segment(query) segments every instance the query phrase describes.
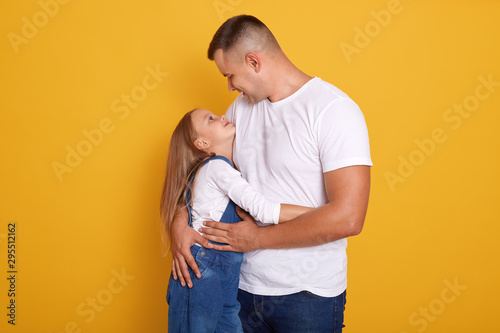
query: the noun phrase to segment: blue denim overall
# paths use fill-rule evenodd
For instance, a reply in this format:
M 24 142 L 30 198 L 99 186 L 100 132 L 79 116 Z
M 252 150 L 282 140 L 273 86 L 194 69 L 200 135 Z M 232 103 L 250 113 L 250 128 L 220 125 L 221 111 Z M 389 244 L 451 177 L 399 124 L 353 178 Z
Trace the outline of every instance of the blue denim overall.
M 168 333 L 186 332 L 199 333 L 208 332 L 206 333 L 221 332 L 234 333 L 243 332 L 239 316 L 240 305 L 237 300 L 239 280 L 239 273 L 244 253 L 219 251 L 196 245 L 191 246 L 191 252 L 200 270 L 202 278 L 198 279 L 189 267 L 189 271 L 193 284 L 193 288 L 182 287 L 179 280 L 174 280 L 171 274 L 166 297 L 169 305 L 168 320 Z M 230 200 L 219 222 L 232 223 L 241 221 L 236 212 L 234 202 Z M 188 207 L 190 227 L 192 222 L 191 209 L 189 205 L 191 193 L 189 189 L 186 194 L 186 203 Z M 228 159 L 222 156 L 215 156 L 207 160 L 204 164 L 213 159 L 221 159 L 232 165 Z

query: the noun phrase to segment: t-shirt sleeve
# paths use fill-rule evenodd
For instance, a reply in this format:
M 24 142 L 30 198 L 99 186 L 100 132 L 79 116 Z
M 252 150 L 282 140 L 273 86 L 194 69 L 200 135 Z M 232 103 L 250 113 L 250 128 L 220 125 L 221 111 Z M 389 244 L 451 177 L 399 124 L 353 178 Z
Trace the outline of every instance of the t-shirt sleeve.
M 211 160 L 207 166 L 207 180 L 220 191 L 225 194 L 237 205 L 248 212 L 257 220 L 263 223 L 276 224 L 279 222 L 280 208 L 281 204 L 269 200 L 257 191 L 242 177 L 240 172 L 231 166 L 226 162 L 222 160 Z
M 318 145 L 322 167 L 324 173 L 330 171 L 349 166 L 358 165 L 367 165 L 372 166 L 370 151 L 368 132 L 364 116 L 358 106 L 350 98 L 344 97 L 340 97 L 335 100 L 321 112 L 317 120 Z

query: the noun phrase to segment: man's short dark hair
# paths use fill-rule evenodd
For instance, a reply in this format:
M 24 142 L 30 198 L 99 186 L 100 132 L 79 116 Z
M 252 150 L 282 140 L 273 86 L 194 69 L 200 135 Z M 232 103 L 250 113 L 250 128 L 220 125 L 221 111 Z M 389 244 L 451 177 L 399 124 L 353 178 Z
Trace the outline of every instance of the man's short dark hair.
M 246 15 L 239 15 L 231 18 L 224 22 L 215 33 L 208 49 L 208 58 L 213 61 L 215 53 L 219 48 L 226 52 L 238 43 L 242 36 L 245 36 L 251 30 L 267 30 L 275 41 L 274 37 L 266 25 L 254 16 Z

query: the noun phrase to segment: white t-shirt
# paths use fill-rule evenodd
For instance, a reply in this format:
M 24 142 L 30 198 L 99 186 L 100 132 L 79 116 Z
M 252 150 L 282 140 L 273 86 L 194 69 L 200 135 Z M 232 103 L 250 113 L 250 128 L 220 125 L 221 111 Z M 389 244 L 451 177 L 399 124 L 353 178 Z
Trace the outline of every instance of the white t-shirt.
M 192 227 L 198 232 L 204 221 L 219 221 L 225 210 L 230 199 L 237 205 L 248 212 L 257 219 L 269 223 L 278 223 L 280 212 L 280 203 L 274 202 L 266 199 L 263 195 L 258 192 L 241 176 L 240 172 L 223 160 L 217 159 L 212 159 L 202 166 L 198 172 L 193 188 L 192 217 Z
M 323 173 L 351 165 L 372 165 L 367 129 L 364 117 L 358 106 L 342 91 L 319 78 L 313 78 L 292 95 L 273 104 L 267 98 L 252 105 L 243 95 L 239 95 L 225 114 L 236 126 L 236 134 L 233 159 L 244 178 L 259 192 L 269 199 L 277 202 L 315 207 L 327 204 Z M 263 295 L 285 295 L 305 290 L 324 297 L 333 297 L 342 293 L 347 287 L 347 258 L 346 254 L 347 238 L 313 247 L 288 249 L 266 249 L 245 253 L 240 275 L 240 288 L 251 293 Z

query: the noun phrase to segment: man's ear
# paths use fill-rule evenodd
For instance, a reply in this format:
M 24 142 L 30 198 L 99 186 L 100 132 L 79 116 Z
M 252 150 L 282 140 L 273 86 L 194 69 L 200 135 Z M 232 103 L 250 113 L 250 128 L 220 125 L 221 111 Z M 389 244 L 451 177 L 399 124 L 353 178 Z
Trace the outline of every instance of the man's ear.
M 257 54 L 253 53 L 248 53 L 245 57 L 245 63 L 251 67 L 256 73 L 259 73 L 261 71 L 262 67 L 262 65 L 261 60 Z
M 210 146 L 209 142 L 205 141 L 202 139 L 196 139 L 194 142 L 195 147 L 200 150 L 205 150 L 209 148 Z

